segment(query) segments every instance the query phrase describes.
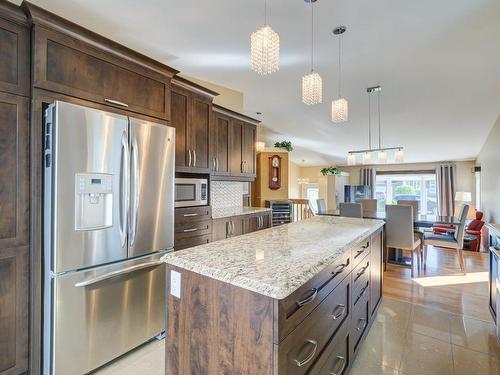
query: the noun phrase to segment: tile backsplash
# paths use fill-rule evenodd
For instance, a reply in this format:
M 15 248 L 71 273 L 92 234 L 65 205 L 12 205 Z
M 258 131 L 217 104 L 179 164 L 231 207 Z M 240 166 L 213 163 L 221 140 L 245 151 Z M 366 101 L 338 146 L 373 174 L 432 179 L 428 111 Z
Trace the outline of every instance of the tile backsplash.
M 229 181 L 211 181 L 211 206 L 215 209 L 219 208 L 238 207 L 243 205 L 243 201 L 242 198 L 244 189 L 243 182 Z

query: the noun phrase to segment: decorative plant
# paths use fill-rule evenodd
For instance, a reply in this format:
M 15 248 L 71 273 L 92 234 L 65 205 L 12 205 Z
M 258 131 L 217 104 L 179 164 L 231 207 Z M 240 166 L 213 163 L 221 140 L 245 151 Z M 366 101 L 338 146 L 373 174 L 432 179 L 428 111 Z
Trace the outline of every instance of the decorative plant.
M 290 152 L 293 151 L 293 147 L 291 142 L 289 141 L 284 141 L 280 142 L 276 142 L 274 145 L 274 147 L 284 149 Z
M 330 166 L 328 167 L 322 168 L 320 172 L 324 175 L 322 176 L 332 175 L 336 175 L 341 174 L 342 170 L 341 169 L 337 167 Z

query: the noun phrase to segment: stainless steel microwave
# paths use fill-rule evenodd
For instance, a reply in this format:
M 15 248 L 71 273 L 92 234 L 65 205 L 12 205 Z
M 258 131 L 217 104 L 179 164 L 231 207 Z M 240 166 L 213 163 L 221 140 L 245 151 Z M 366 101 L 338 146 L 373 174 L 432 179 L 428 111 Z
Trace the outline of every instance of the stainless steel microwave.
M 175 207 L 179 207 L 202 206 L 208 204 L 208 183 L 207 179 L 189 178 L 175 178 Z

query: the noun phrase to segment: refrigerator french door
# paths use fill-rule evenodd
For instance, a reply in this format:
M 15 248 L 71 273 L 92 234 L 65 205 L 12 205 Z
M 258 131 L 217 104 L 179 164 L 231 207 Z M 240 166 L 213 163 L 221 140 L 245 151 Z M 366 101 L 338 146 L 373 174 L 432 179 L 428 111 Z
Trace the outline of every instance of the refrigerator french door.
M 175 133 L 172 127 L 58 101 L 48 107 L 45 114 L 44 145 L 45 152 L 44 189 L 44 374 L 81 375 L 93 370 L 159 334 L 164 330 L 164 267 L 160 261 L 161 255 L 173 249 L 174 218 L 174 167 Z

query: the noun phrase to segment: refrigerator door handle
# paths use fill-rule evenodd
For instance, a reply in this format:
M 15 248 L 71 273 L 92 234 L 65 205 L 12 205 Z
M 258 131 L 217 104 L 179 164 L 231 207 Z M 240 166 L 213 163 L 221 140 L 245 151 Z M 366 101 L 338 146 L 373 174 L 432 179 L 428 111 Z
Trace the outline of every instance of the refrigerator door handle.
M 121 141 L 122 146 L 121 150 L 123 158 L 123 164 L 121 174 L 121 182 L 122 186 L 121 197 L 121 204 L 120 208 L 121 210 L 120 231 L 120 235 L 122 249 L 125 246 L 127 237 L 128 222 L 129 210 L 129 203 L 130 199 L 129 197 L 130 175 L 130 161 L 129 156 L 130 156 L 127 133 L 123 131 Z
M 138 158 L 138 148 L 137 139 L 133 138 L 131 150 L 132 165 L 133 177 L 132 184 L 133 182 L 133 193 L 134 191 L 133 199 L 131 220 L 130 235 L 130 245 L 133 245 L 134 243 L 137 231 L 137 226 L 139 199 L 139 186 L 140 170 Z
M 115 277 L 128 273 L 142 269 L 155 267 L 163 264 L 164 262 L 160 260 L 155 261 L 146 263 L 138 264 L 118 270 L 110 272 L 106 274 L 102 275 L 76 283 L 74 286 L 77 287 L 84 287 Z

